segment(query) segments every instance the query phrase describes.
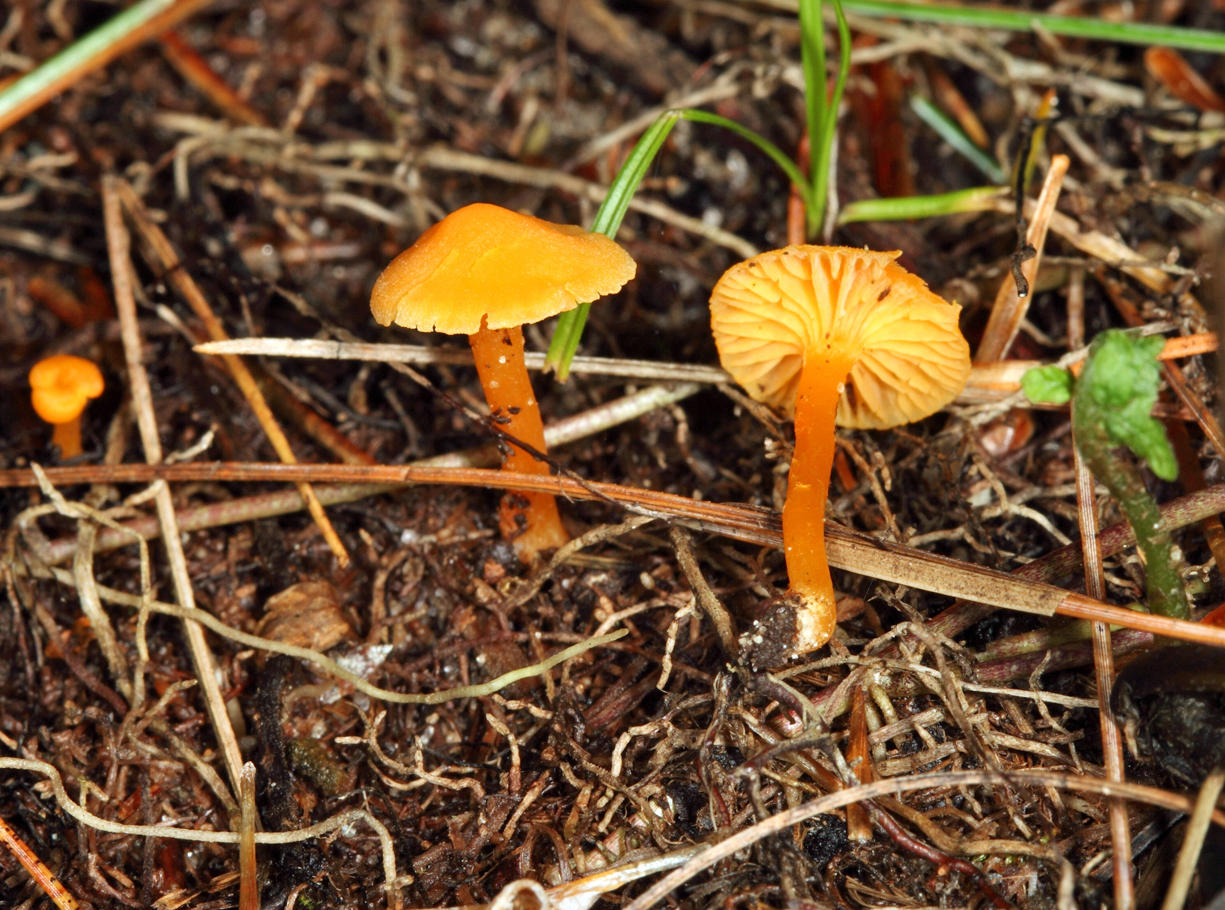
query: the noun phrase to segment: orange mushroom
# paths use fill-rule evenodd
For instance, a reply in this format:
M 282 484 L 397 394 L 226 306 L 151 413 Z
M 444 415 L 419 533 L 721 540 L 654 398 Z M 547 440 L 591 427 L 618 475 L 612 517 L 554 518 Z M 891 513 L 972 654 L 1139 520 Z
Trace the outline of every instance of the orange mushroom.
M 931 292 L 923 281 L 895 263 L 899 252 L 875 252 L 851 248 L 795 245 L 757 255 L 728 269 L 716 285 L 710 299 L 712 328 L 723 366 L 756 399 L 795 419 L 795 442 L 783 515 L 783 540 L 790 587 L 766 618 L 766 627 L 745 639 L 746 650 L 768 665 L 819 648 L 831 637 L 836 621 L 834 592 L 825 553 L 824 514 L 835 440 L 835 423 L 852 428 L 887 428 L 926 417 L 952 400 L 965 383 L 970 371 L 969 347 L 957 328 L 960 308 Z
M 62 458 L 71 458 L 82 454 L 80 418 L 88 400 L 100 396 L 105 388 L 101 370 L 87 359 L 69 355 L 54 355 L 38 362 L 29 372 L 32 406 L 39 417 L 53 425 L 52 443 L 60 448 Z
M 541 417 L 524 361 L 523 324 L 536 322 L 618 290 L 635 275 L 636 265 L 627 252 L 611 239 L 575 226 L 559 225 L 489 204 L 477 203 L 460 208 L 424 232 L 414 245 L 395 258 L 378 278 L 372 292 L 371 309 L 377 323 L 468 336 L 483 389 L 493 417 L 511 440 L 522 442 L 526 448 L 513 444 L 502 465 L 505 470 L 548 475 L 550 467 L 538 457 L 546 451 Z M 499 527 L 523 561 L 531 562 L 539 551 L 559 546 L 569 540 L 552 494 L 512 493 L 502 499 Z

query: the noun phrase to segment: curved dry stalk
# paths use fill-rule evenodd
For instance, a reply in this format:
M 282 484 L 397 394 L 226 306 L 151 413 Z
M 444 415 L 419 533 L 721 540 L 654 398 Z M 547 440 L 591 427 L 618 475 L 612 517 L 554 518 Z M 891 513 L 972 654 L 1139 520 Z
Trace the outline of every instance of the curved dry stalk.
M 455 700 L 488 696 L 524 679 L 542 675 L 562 663 L 590 650 L 610 644 L 627 635 L 627 630 L 590 637 L 557 652 L 542 661 L 509 671 L 487 682 L 426 693 L 402 693 L 376 686 L 316 650 L 249 634 L 227 625 L 206 611 L 159 601 L 144 601 L 139 597 L 102 585 L 94 585 L 98 595 L 110 602 L 129 607 L 146 608 L 151 612 L 172 616 L 198 624 L 221 636 L 244 646 L 298 658 L 307 661 L 323 672 L 348 683 L 372 698 L 393 703 L 431 705 Z M 48 577 L 71 587 L 75 583 L 72 574 L 63 569 L 51 568 L 44 573 L 35 571 L 36 577 Z
M 135 300 L 133 267 L 130 254 L 131 238 L 123 220 L 121 199 L 123 182 L 110 175 L 102 181 L 102 197 L 107 249 L 128 377 L 139 433 L 147 464 L 162 464 L 163 457 L 148 377 L 142 357 L 143 349 Z M 223 757 L 232 789 L 238 793 L 242 761 L 236 735 L 221 693 L 217 663 L 199 625 L 189 621 L 183 624 L 184 635 L 199 682 L 207 713 Z M 195 607 L 194 594 L 169 486 L 164 481 L 153 484 L 158 524 L 161 530 L 177 598 L 185 607 Z
M 689 847 L 608 867 L 574 880 L 544 889 L 534 882 L 523 880 L 506 886 L 490 905 L 490 910 L 500 907 L 512 908 L 519 905 L 513 901 L 521 892 L 514 889 L 516 885 L 536 893 L 530 886 L 535 885 L 544 900 L 540 906 L 546 910 L 587 910 L 602 896 L 649 875 L 675 868 L 688 861 L 700 851 L 701 847 Z
M 981 785 L 1016 787 L 1027 786 L 1047 786 L 1070 791 L 1082 791 L 1108 797 L 1121 797 L 1182 812 L 1191 812 L 1196 802 L 1189 797 L 1138 784 L 1110 782 L 1080 775 L 1069 775 L 1045 771 L 1025 771 L 1002 773 L 987 771 L 954 771 L 933 773 L 900 779 L 888 779 L 838 791 L 812 800 L 767 818 L 709 847 L 654 885 L 638 898 L 624 906 L 623 910 L 647 910 L 675 889 L 706 869 L 763 839 L 782 832 L 794 825 L 821 814 L 861 801 L 938 787 L 961 787 Z M 1214 810 L 1211 819 L 1225 828 L 1225 811 Z
M 124 652 L 119 646 L 116 632 L 96 595 L 96 584 L 93 573 L 93 544 L 100 526 L 120 531 L 122 525 L 99 510 L 67 500 L 46 478 L 41 466 L 35 464 L 31 468 L 39 479 L 40 490 L 59 514 L 77 520 L 77 548 L 73 558 L 72 569 L 80 606 L 89 622 L 117 687 L 132 709 L 140 708 L 145 696 L 141 676 L 137 675 L 129 679 L 129 666 Z M 139 545 L 140 552 L 142 592 L 150 589 L 148 571 L 148 548 L 146 542 L 137 536 L 129 534 L 130 538 Z
M 4 819 L 0 817 L 0 841 L 24 867 L 31 878 L 54 903 L 59 910 L 78 910 L 79 904 L 73 896 L 32 849 L 24 842 Z
M 203 843 L 238 845 L 241 839 L 239 831 L 198 830 L 164 825 L 134 825 L 115 822 L 94 814 L 67 795 L 59 769 L 44 761 L 0 756 L 0 769 L 34 772 L 46 778 L 58 807 L 85 827 L 112 834 L 163 838 Z M 394 844 L 387 828 L 370 813 L 362 809 L 348 809 L 310 826 L 291 831 L 273 832 L 254 832 L 253 837 L 255 845 L 282 845 L 298 843 L 318 837 L 359 821 L 368 825 L 380 839 L 383 869 L 388 893 L 388 906 L 396 910 L 400 907 L 399 893 L 395 886 L 397 878 Z

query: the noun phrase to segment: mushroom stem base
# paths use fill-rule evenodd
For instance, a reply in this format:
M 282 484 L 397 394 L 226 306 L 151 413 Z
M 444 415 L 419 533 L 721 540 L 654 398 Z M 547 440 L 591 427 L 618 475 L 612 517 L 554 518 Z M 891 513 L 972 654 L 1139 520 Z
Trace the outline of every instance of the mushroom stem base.
M 542 420 L 524 361 L 524 342 L 521 328 L 487 329 L 482 322 L 482 329 L 469 336 L 475 362 L 492 418 L 506 434 L 541 454 L 546 452 Z M 533 562 L 541 550 L 556 548 L 570 540 L 562 522 L 555 498 L 548 494 L 511 491 L 504 496 L 500 507 L 499 522 L 503 537 L 511 541 L 519 558 L 525 562 Z M 502 467 L 507 470 L 544 475 L 550 474 L 549 464 L 518 445 L 508 445 Z
M 782 666 L 797 656 L 817 649 L 827 642 L 833 629 L 833 621 L 824 619 L 833 609 L 832 599 L 828 604 L 806 598 L 791 589 L 771 600 L 763 614 L 740 638 L 738 642 L 740 657 L 747 665 L 756 670 L 765 670 Z

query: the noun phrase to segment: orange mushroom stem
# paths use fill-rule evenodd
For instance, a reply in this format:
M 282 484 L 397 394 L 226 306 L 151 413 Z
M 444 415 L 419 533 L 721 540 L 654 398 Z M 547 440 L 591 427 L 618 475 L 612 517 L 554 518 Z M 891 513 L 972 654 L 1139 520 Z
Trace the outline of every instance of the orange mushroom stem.
M 796 639 L 807 649 L 819 648 L 831 636 L 836 620 L 835 594 L 825 550 L 824 518 L 835 446 L 835 419 L 845 380 L 852 364 L 849 358 L 830 360 L 808 354 L 796 390 L 795 417 L 795 442 L 782 518 L 784 550 L 791 593 L 799 598 L 803 606 L 796 618 Z
M 76 457 L 82 453 L 81 430 L 81 415 L 88 401 L 101 395 L 104 389 L 103 377 L 98 367 L 89 360 L 71 355 L 55 355 L 38 362 L 30 371 L 31 403 L 38 416 L 53 426 L 52 443 L 60 449 L 61 457 L 66 459 Z
M 541 414 L 525 363 L 525 345 L 521 327 L 490 329 L 483 327 L 468 337 L 476 367 L 492 417 L 509 438 L 522 442 L 539 454 L 547 451 Z M 502 536 L 512 542 L 521 556 L 561 546 L 569 540 L 554 495 L 536 492 L 516 492 L 504 496 L 500 503 L 499 526 Z M 547 475 L 550 471 L 549 464 L 518 445 L 510 444 L 501 464 L 504 470 L 522 473 Z
M 795 417 L 795 441 L 783 514 L 783 544 L 789 578 L 788 594 L 776 601 L 760 627 L 742 641 L 752 661 L 769 665 L 823 646 L 832 635 L 836 620 L 835 596 L 825 551 L 824 516 L 835 443 L 835 422 L 847 427 L 882 429 L 926 417 L 953 399 L 969 377 L 969 349 L 958 328 L 959 307 L 943 300 L 893 261 L 899 254 L 835 247 L 795 245 L 756 256 L 727 270 L 710 295 L 712 328 L 723 365 L 754 398 Z
M 507 470 L 548 475 L 550 468 L 539 456 L 546 452 L 542 419 L 524 361 L 523 324 L 536 322 L 618 290 L 635 274 L 636 266 L 630 255 L 610 238 L 575 226 L 554 224 L 493 205 L 478 203 L 460 208 L 424 232 L 418 240 L 389 264 L 372 289 L 371 310 L 379 324 L 468 335 L 491 415 L 508 437 L 522 442 L 529 450 L 510 444 L 503 465 Z M 568 542 L 554 496 L 513 492 L 504 497 L 499 514 L 499 527 L 524 562 L 532 562 L 540 551 Z

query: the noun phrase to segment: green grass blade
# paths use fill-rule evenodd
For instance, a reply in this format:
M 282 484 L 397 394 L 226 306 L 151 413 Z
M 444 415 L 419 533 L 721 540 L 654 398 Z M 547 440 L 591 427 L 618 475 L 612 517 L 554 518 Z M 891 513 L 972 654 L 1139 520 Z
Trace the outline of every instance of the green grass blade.
M 960 190 L 942 194 L 881 199 L 866 199 L 847 204 L 839 213 L 838 224 L 868 221 L 910 220 L 994 209 L 996 201 L 1009 192 L 1007 187 L 985 186 Z
M 629 203 L 662 145 L 678 120 L 720 126 L 747 140 L 775 162 L 806 199 L 810 192 L 809 184 L 797 166 L 783 151 L 756 132 L 726 117 L 696 109 L 677 109 L 665 113 L 645 131 L 618 172 L 592 224 L 592 230 L 614 238 L 628 209 Z M 562 382 L 568 377 L 570 364 L 578 348 L 590 307 L 590 303 L 585 303 L 559 317 L 546 357 L 546 364 Z
M 907 20 L 1028 32 L 1036 26 L 1054 35 L 1137 45 L 1162 45 L 1183 50 L 1225 53 L 1225 32 L 1157 24 L 1130 22 L 1112 22 L 1099 19 L 1007 9 L 994 6 L 969 6 L 913 0 L 845 0 L 846 9 L 855 14 L 878 17 L 893 17 Z
M 770 158 L 796 187 L 802 196 L 807 199 L 811 193 L 810 183 L 790 157 L 776 145 L 754 131 L 728 118 L 712 113 L 696 109 L 683 109 L 678 112 L 686 121 L 715 125 L 728 130 L 748 141 Z
M 100 67 L 141 40 L 149 38 L 143 31 L 151 21 L 167 14 L 180 0 L 140 0 L 72 43 L 0 91 L 0 124 L 11 124 L 28 112 L 50 93 L 62 89 L 74 76 Z M 190 8 L 203 6 L 198 0 Z
M 820 140 L 826 119 L 827 104 L 825 67 L 824 30 L 822 14 L 823 0 L 799 0 L 798 10 L 801 44 L 801 70 L 803 75 L 807 134 L 809 142 L 809 179 L 817 179 Z M 811 208 L 811 198 L 806 195 L 804 199 L 806 210 Z
M 667 111 L 645 131 L 616 175 L 593 221 L 592 230 L 614 239 L 634 194 L 666 138 L 683 114 L 679 111 Z M 568 376 L 570 363 L 578 347 L 591 304 L 585 303 L 560 316 L 546 356 L 546 367 L 554 370 L 559 380 L 565 380 Z
M 837 116 L 850 68 L 851 40 L 849 25 L 845 16 L 842 0 L 833 0 L 839 40 L 839 66 L 832 94 L 825 108 L 824 116 L 816 136 L 810 135 L 810 148 L 816 149 L 809 176 L 812 186 L 812 193 L 806 200 L 806 228 L 808 237 L 812 239 L 818 236 L 824 223 L 828 197 L 829 167 L 836 137 Z M 824 81 L 819 89 L 824 96 Z
M 627 211 L 633 197 L 663 144 L 678 120 L 682 118 L 684 112 L 672 110 L 664 113 L 643 134 L 618 172 L 609 188 L 608 194 L 597 212 L 591 230 L 614 238 Z
M 938 108 L 923 96 L 912 95 L 910 99 L 911 108 L 925 124 L 931 128 L 947 143 L 995 184 L 1005 183 L 1006 176 L 1003 169 L 994 158 L 975 145 L 958 126 Z

